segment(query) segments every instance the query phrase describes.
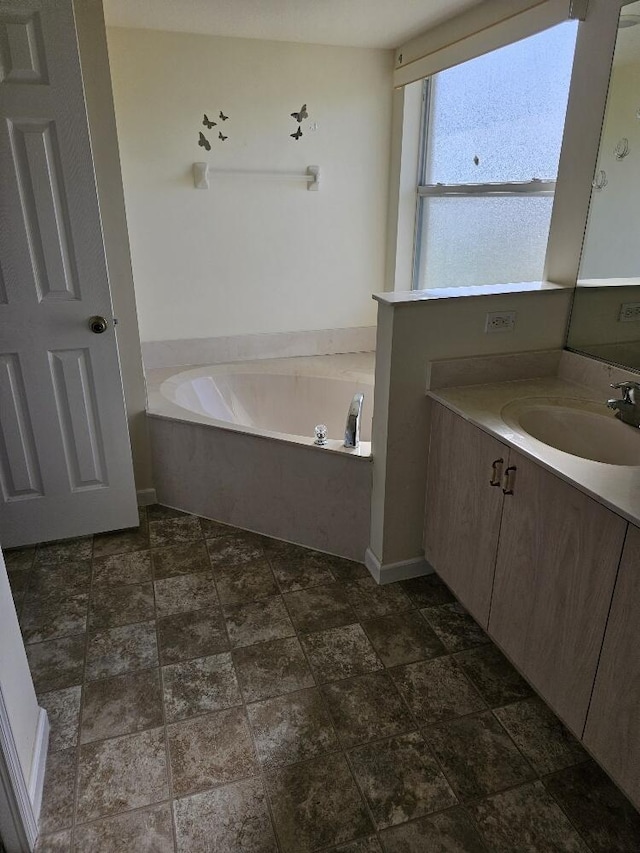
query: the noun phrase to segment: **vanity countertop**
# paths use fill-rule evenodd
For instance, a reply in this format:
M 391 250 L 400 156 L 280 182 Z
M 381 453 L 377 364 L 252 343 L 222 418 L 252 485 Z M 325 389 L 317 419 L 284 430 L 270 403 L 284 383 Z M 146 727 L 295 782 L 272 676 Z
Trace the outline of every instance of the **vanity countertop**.
M 546 397 L 589 400 L 605 404 L 591 388 L 556 377 L 521 380 L 432 390 L 427 392 L 429 397 L 439 402 L 462 417 L 539 464 L 634 524 L 640 524 L 640 457 L 637 466 L 613 465 L 582 458 L 556 449 L 508 425 L 501 416 L 502 409 L 511 402 L 527 398 Z

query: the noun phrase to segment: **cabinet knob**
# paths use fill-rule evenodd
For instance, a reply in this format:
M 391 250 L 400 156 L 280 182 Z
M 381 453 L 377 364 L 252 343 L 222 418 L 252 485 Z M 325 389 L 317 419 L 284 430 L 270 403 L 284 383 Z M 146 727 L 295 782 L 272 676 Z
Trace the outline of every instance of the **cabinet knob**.
M 510 466 L 505 469 L 503 480 L 503 495 L 514 495 L 514 490 L 516 466 Z
M 495 460 L 492 464 L 492 471 L 489 483 L 493 487 L 499 487 L 501 484 L 502 475 L 504 460 L 501 458 Z

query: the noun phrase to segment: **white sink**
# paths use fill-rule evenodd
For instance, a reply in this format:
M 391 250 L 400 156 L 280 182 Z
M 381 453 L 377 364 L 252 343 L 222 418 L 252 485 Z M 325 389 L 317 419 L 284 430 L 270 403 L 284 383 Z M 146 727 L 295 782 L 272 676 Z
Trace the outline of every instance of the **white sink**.
M 514 401 L 504 407 L 501 413 L 503 420 L 516 431 L 524 432 L 542 442 L 557 449 L 576 456 L 613 465 L 640 466 L 640 429 L 622 423 L 604 403 L 570 398 L 533 397 Z

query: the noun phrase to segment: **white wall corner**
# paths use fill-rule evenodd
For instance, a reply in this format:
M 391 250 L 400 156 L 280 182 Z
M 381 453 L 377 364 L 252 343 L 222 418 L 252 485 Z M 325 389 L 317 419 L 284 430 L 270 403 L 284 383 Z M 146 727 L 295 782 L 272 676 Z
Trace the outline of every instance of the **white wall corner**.
M 369 547 L 365 554 L 365 564 L 373 577 L 381 585 L 434 573 L 434 569 L 423 556 L 392 563 L 383 564 Z
M 137 490 L 137 501 L 138 505 L 143 507 L 155 504 L 157 503 L 157 494 L 155 488 L 149 488 L 145 489 Z
M 31 765 L 28 782 L 24 777 L 3 694 L 0 688 L 0 815 L 3 820 L 3 833 L 13 840 L 8 843 L 17 851 L 34 851 L 38 836 L 38 822 L 42 800 L 49 735 L 49 722 L 45 709 L 39 709 L 37 728 Z M 4 821 L 11 821 L 5 829 Z

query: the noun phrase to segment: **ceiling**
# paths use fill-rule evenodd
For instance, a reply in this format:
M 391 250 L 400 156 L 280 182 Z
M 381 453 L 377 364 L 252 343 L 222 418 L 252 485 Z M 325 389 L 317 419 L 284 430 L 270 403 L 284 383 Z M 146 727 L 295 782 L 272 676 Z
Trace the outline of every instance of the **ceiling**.
M 106 21 L 108 26 L 150 29 L 235 37 L 332 45 L 377 48 L 396 48 L 413 36 L 479 3 L 483 0 L 104 0 Z

